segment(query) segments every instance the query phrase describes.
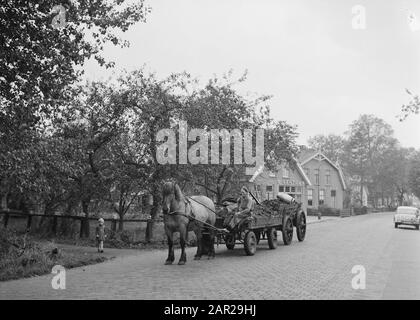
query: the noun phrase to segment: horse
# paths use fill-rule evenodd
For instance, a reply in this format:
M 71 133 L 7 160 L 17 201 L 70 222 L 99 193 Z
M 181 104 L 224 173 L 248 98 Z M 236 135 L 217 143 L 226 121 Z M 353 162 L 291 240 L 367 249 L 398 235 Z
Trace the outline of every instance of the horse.
M 165 265 L 171 265 L 175 259 L 173 244 L 173 235 L 175 231 L 180 233 L 181 254 L 178 265 L 184 265 L 186 262 L 185 246 L 189 230 L 195 232 L 197 239 L 197 251 L 193 260 L 200 260 L 203 253 L 202 232 L 203 222 L 214 226 L 216 221 L 215 206 L 212 200 L 204 196 L 192 196 L 188 198 L 184 196 L 178 184 L 174 182 L 166 182 L 163 187 L 162 194 L 163 192 L 162 208 L 164 219 L 164 227 L 168 242 L 168 256 Z M 208 259 L 212 259 L 215 257 L 214 242 L 215 235 L 213 230 L 209 229 L 209 242 Z

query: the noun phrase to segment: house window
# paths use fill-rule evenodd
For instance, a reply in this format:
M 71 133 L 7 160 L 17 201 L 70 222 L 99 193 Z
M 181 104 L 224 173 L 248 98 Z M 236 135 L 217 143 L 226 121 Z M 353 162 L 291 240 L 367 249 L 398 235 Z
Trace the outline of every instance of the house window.
M 285 187 L 283 186 L 279 186 L 279 192 L 284 192 L 285 191 Z
M 318 185 L 319 185 L 319 169 L 315 169 L 315 184 Z
M 325 201 L 325 190 L 321 189 L 319 192 L 319 205 L 324 205 Z
M 290 170 L 288 168 L 284 167 L 283 168 L 283 178 L 289 178 L 290 176 Z
M 330 170 L 327 170 L 326 173 L 326 185 L 330 185 L 331 183 L 331 181 Z
M 286 186 L 285 188 L 285 192 L 288 193 L 290 192 L 290 186 Z
M 307 191 L 308 205 L 308 206 L 312 206 L 313 204 L 313 191 L 312 189 L 308 189 Z
M 273 186 L 266 186 L 266 199 L 271 200 L 269 199 L 273 199 Z

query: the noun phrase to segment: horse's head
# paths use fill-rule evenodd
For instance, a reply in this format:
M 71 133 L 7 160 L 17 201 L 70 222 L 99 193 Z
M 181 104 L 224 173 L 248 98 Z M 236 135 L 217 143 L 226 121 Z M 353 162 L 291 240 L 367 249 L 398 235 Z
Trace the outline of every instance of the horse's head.
M 166 182 L 163 187 L 162 192 L 162 210 L 164 214 L 180 211 L 183 209 L 184 202 L 184 198 L 180 188 L 178 184 L 174 182 Z

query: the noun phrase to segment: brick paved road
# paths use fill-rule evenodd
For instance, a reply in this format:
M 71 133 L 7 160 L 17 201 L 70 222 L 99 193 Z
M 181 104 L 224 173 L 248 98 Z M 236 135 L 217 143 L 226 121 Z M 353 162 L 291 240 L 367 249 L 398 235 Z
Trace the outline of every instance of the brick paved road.
M 67 274 L 67 289 L 59 291 L 51 288 L 51 275 L 0 283 L 0 299 L 22 299 L 98 299 L 102 298 L 119 299 L 384 299 L 420 299 L 420 231 L 405 229 L 393 229 L 392 214 L 382 213 L 327 221 L 308 225 L 307 239 L 301 243 L 297 242 L 295 234 L 293 243 L 288 247 L 281 245 L 275 250 L 268 250 L 266 242 L 262 240 L 255 256 L 251 257 L 245 256 L 241 245 L 233 251 L 229 251 L 222 245 L 217 250 L 217 256 L 215 260 L 192 261 L 195 248 L 188 249 L 188 263 L 184 266 L 165 266 L 166 251 L 136 251 L 130 256 L 125 256 L 101 264 L 69 270 Z M 367 275 L 366 290 L 355 290 L 351 288 L 352 270 L 353 265 L 364 265 Z M 177 259 L 180 251 L 176 251 Z

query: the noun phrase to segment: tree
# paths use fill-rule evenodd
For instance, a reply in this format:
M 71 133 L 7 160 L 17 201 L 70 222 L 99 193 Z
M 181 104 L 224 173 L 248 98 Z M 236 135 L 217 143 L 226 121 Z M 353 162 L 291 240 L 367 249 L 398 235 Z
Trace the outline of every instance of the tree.
M 66 123 L 57 122 L 55 135 L 60 138 L 67 147 L 64 158 L 76 168 L 73 174 L 68 177 L 72 180 L 72 193 L 80 202 L 85 218 L 81 229 L 84 236 L 89 236 L 89 219 L 90 212 L 89 207 L 93 199 L 103 199 L 109 192 L 109 177 L 104 173 L 109 166 L 107 159 L 109 150 L 108 145 L 119 137 L 123 126 L 126 107 L 121 102 L 120 96 L 114 86 L 99 82 L 95 82 L 79 87 L 77 97 L 65 112 Z
M 120 0 L 78 1 L 61 1 L 62 7 L 66 12 L 64 28 L 55 28 L 51 23 L 58 13 L 52 9 L 57 5 L 56 1 L 48 0 L 35 2 L 26 0 L 4 0 L 0 6 L 0 124 L 0 151 L 2 163 L 10 170 L 0 172 L 1 192 L 5 192 L 17 181 L 28 181 L 25 177 L 34 167 L 33 160 L 39 158 L 35 144 L 42 140 L 42 133 L 53 119 L 62 119 L 62 112 L 77 91 L 72 90 L 72 86 L 83 72 L 80 67 L 88 59 L 93 57 L 102 65 L 110 68 L 113 64 L 104 60 L 101 54 L 104 44 L 109 42 L 116 45 L 127 46 L 127 42 L 117 36 L 119 31 L 126 31 L 130 26 L 139 21 L 144 21 L 149 10 L 141 0 L 125 5 Z M 22 184 L 18 189 L 26 188 Z
M 411 168 L 409 172 L 409 177 L 408 182 L 411 189 L 411 190 L 416 197 L 420 198 L 420 151 L 417 151 L 414 155 L 411 161 Z
M 270 116 L 270 111 L 268 106 L 269 96 L 259 96 L 253 99 L 241 96 L 235 89 L 235 84 L 246 82 L 246 73 L 236 81 L 232 79 L 232 72 L 230 72 L 221 79 L 213 76 L 203 88 L 193 92 L 186 103 L 181 116 L 188 124 L 189 128 L 216 129 L 226 129 L 226 131 L 252 129 L 254 143 L 256 129 L 264 129 L 264 153 L 263 157 L 266 167 L 274 169 L 280 161 L 293 161 L 297 148 L 295 144 L 296 135 L 296 128 L 283 121 L 274 121 Z M 222 164 L 222 147 L 220 142 L 219 147 L 219 164 L 212 164 L 184 165 L 181 179 L 194 185 L 201 187 L 205 194 L 219 203 L 229 194 L 237 194 L 245 177 L 245 164 L 234 164 L 233 160 L 235 155 L 234 144 L 231 144 L 230 153 L 231 164 Z M 241 143 L 245 145 L 243 134 Z M 207 154 L 211 153 L 211 144 Z M 196 142 L 192 141 L 190 145 Z
M 325 135 L 320 134 L 309 138 L 308 143 L 309 148 L 316 150 L 319 150 L 332 161 L 337 162 L 337 161 L 341 163 L 343 160 L 345 143 L 346 143 L 345 139 L 342 136 L 333 134 Z
M 381 119 L 371 115 L 362 115 L 350 125 L 349 130 L 346 134 L 347 138 L 347 143 L 345 147 L 345 152 L 346 156 L 344 165 L 347 171 L 353 176 L 357 176 L 360 182 L 360 193 L 362 196 L 365 185 L 369 185 L 376 195 L 377 178 L 380 174 L 379 167 L 379 163 L 383 160 L 386 150 L 395 146 L 397 142 L 393 135 L 392 127 Z
M 148 222 L 146 230 L 146 241 L 150 242 L 153 237 L 153 227 L 161 206 L 161 185 L 164 180 L 177 175 L 176 165 L 161 165 L 156 157 L 158 144 L 156 140 L 156 135 L 159 130 L 170 128 L 174 119 L 179 119 L 179 114 L 185 99 L 185 88 L 189 76 L 185 74 L 174 74 L 162 80 L 157 79 L 155 75 L 145 73 L 141 69 L 121 76 L 118 81 L 119 95 L 122 105 L 129 107 L 130 112 L 124 125 L 129 129 L 126 139 L 120 149 L 120 155 L 124 164 L 132 166 L 137 169 L 139 173 L 143 178 L 141 182 L 144 187 L 153 196 L 153 205 L 150 213 L 151 218 Z
M 412 150 L 397 146 L 387 149 L 378 165 L 380 173 L 375 180 L 377 184 L 375 189 L 387 197 L 394 199 L 396 194 L 399 204 L 403 206 L 404 196 L 410 193 L 409 178 L 409 174 L 411 165 L 410 160 Z

